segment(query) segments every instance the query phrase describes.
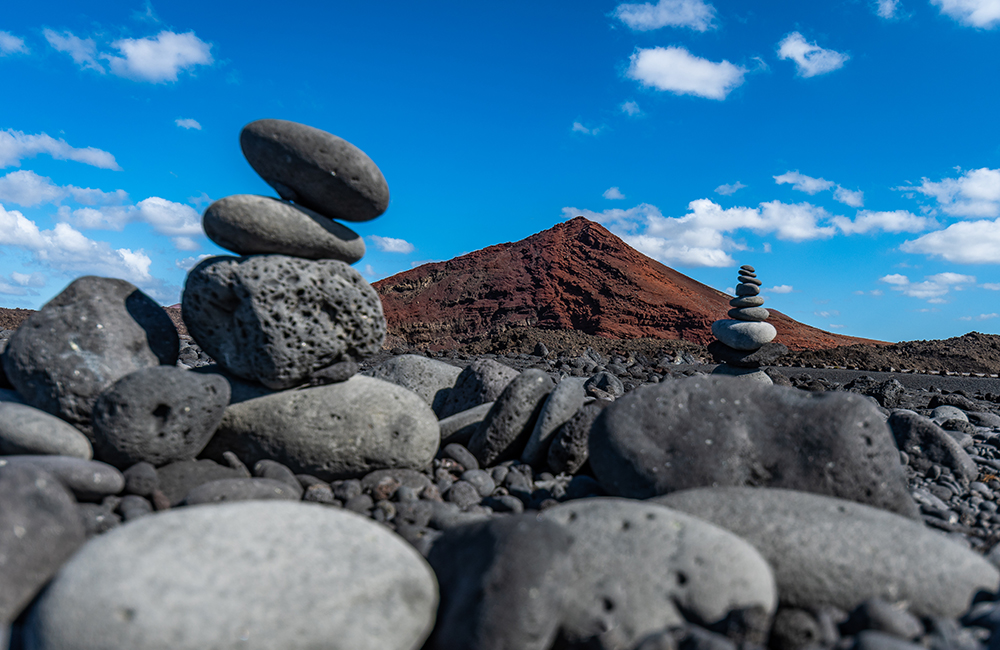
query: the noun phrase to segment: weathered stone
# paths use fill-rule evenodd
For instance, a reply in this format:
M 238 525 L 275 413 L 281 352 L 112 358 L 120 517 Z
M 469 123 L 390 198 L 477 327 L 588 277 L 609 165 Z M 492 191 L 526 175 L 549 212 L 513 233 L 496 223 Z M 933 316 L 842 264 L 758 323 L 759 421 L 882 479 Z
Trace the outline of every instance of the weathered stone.
M 730 347 L 720 341 L 712 341 L 708 346 L 708 351 L 717 363 L 724 363 L 735 367 L 748 368 L 757 368 L 771 364 L 778 359 L 788 353 L 788 348 L 780 343 L 772 341 L 755 350 L 738 350 Z
M 64 421 L 39 409 L 15 402 L 0 402 L 0 455 L 23 454 L 60 455 L 89 459 L 93 456 L 91 444 L 84 434 Z
M 491 359 L 477 359 L 463 370 L 455 381 L 454 386 L 442 405 L 435 410 L 440 420 L 488 402 L 494 402 L 508 385 L 519 374 L 516 370 Z
M 545 462 L 549 449 L 559 428 L 576 414 L 583 405 L 586 395 L 583 378 L 568 377 L 557 384 L 546 399 L 520 459 L 522 463 L 538 466 Z
M 109 495 L 116 495 L 124 489 L 125 483 L 124 476 L 116 468 L 101 462 L 73 457 L 48 455 L 17 455 L 0 457 L 0 468 L 31 465 L 48 473 L 61 482 L 63 486 L 70 490 L 78 501 L 98 501 Z
M 729 318 L 733 319 L 751 322 L 758 322 L 765 321 L 769 318 L 770 314 L 766 308 L 760 307 L 745 307 L 741 308 L 735 308 L 728 311 Z
M 294 490 L 283 482 L 266 478 L 230 478 L 217 480 L 202 484 L 192 489 L 184 499 L 184 504 L 190 506 L 202 504 L 215 504 L 227 502 L 258 500 L 281 500 L 298 501 L 301 496 L 301 490 Z
M 436 412 L 440 410 L 460 374 L 462 369 L 447 363 L 419 355 L 398 355 L 390 358 L 363 374 L 384 380 L 408 389 L 418 394 Z
M 755 350 L 774 339 L 777 334 L 776 329 L 769 323 L 725 319 L 712 322 L 712 333 L 718 340 L 732 348 L 740 350 Z
M 932 421 L 912 411 L 896 409 L 888 419 L 888 425 L 891 429 L 897 446 L 900 450 L 915 456 L 919 454 L 929 461 L 942 464 L 950 468 L 962 481 L 969 482 L 975 480 L 979 473 L 977 465 L 956 440 Z
M 552 379 L 543 371 L 529 368 L 517 376 L 504 390 L 469 442 L 468 449 L 477 459 L 482 467 L 488 467 L 499 461 L 519 456 L 527 442 L 545 400 L 554 387 Z

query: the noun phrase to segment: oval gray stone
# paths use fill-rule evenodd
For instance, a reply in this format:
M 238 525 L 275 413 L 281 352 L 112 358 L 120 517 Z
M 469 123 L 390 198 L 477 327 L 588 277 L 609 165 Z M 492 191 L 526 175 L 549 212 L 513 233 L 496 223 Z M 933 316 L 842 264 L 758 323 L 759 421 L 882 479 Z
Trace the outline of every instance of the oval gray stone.
M 494 360 L 486 358 L 475 360 L 461 372 L 455 382 L 453 389 L 439 409 L 435 409 L 438 417 L 442 419 L 488 402 L 494 402 L 513 379 L 519 375 L 518 371 Z
M 88 459 L 93 457 L 91 444 L 85 435 L 77 429 L 64 421 L 39 409 L 15 402 L 0 402 L 0 455 L 30 454 L 39 455 L 60 455 Z
M 594 647 L 613 648 L 633 648 L 646 636 L 661 629 L 682 626 L 689 620 L 703 624 L 718 623 L 734 610 L 755 610 L 761 628 L 752 631 L 758 643 L 763 641 L 777 605 L 776 581 L 766 560 L 748 543 L 723 528 L 658 504 L 611 498 L 593 498 L 567 502 L 541 512 L 539 520 L 560 523 L 575 540 L 569 551 L 575 569 L 565 586 L 566 603 L 561 632 L 571 642 L 583 643 L 595 636 L 600 640 Z
M 545 462 L 551 445 L 559 428 L 577 413 L 584 403 L 586 396 L 584 388 L 585 378 L 567 377 L 558 383 L 545 401 L 534 428 L 522 454 L 520 459 L 522 463 L 539 466 Z
M 546 373 L 538 369 L 527 369 L 512 380 L 496 400 L 493 407 L 469 441 L 468 449 L 477 459 L 482 467 L 489 467 L 499 461 L 519 456 L 530 435 L 546 398 L 554 387 L 554 382 Z
M 175 365 L 178 356 L 179 339 L 173 323 L 161 307 L 133 285 L 123 280 L 85 276 L 73 281 L 59 294 L 26 320 L 12 335 L 2 360 L 7 377 L 26 403 L 64 419 L 89 435 L 91 409 L 98 395 L 120 378 L 141 368 L 159 365 Z
M 684 489 L 716 485 L 729 486 L 780 487 L 830 495 L 872 505 L 916 518 L 918 512 L 909 492 L 897 448 L 876 406 L 864 396 L 843 392 L 814 393 L 716 376 L 698 376 L 639 387 L 604 410 L 595 422 L 590 435 L 590 463 L 595 476 L 609 493 L 632 498 L 645 498 Z
M 734 532 L 755 546 L 773 567 L 782 604 L 814 610 L 826 604 L 850 611 L 868 599 L 878 598 L 891 602 L 907 601 L 909 611 L 918 616 L 957 618 L 967 611 L 977 590 L 995 592 L 1000 584 L 1000 572 L 980 555 L 917 522 L 885 511 L 845 500 L 801 492 L 776 489 L 720 487 L 689 490 L 658 497 L 654 501 L 688 513 Z
M 898 408 L 889 416 L 887 424 L 891 428 L 897 448 L 914 456 L 920 456 L 931 462 L 943 464 L 951 469 L 962 481 L 969 482 L 975 480 L 979 474 L 978 466 L 956 440 L 931 420 L 912 411 Z
M 404 540 L 370 520 L 345 511 L 315 504 L 255 501 L 172 510 L 137 520 L 92 540 L 68 562 L 33 609 L 27 625 L 34 650 L 69 648 L 115 650 L 153 649 L 172 650 L 298 650 L 339 647 L 361 650 L 409 650 L 419 647 L 433 625 L 437 601 L 436 581 L 428 565 Z
M 267 254 L 280 254 L 309 259 L 336 259 L 352 265 L 365 255 L 365 243 L 358 234 L 340 223 L 307 208 L 269 197 L 254 195 L 232 195 L 211 203 L 203 216 L 203 227 L 208 237 L 218 245 L 240 255 Z
M 732 309 L 727 312 L 731 319 L 752 322 L 760 322 L 765 321 L 769 318 L 770 314 L 766 308 L 760 307 L 745 307 L 743 308 Z
M 257 381 L 272 389 L 283 389 L 304 383 L 313 373 L 342 361 L 359 361 L 379 350 L 386 334 L 386 324 L 379 296 L 355 269 L 337 260 L 307 260 L 281 255 L 263 255 L 242 258 L 224 256 L 205 259 L 188 274 L 182 298 L 184 320 L 193 338 L 219 365 L 239 377 Z
M 0 456 L 0 467 L 30 465 L 49 473 L 70 490 L 78 501 L 98 501 L 106 496 L 119 494 L 125 487 L 124 475 L 114 467 L 101 462 L 66 456 L 39 455 Z
M 193 459 L 204 449 L 219 423 L 229 402 L 230 392 L 229 383 L 219 375 L 193 373 L 176 367 L 160 366 L 134 372 L 121 379 L 100 395 L 93 408 L 93 425 L 96 451 L 99 459 L 124 469 L 140 462 L 161 466 L 175 461 Z
M 730 306 L 738 308 L 749 307 L 755 307 L 763 305 L 765 301 L 761 296 L 745 296 L 743 297 L 734 298 L 729 301 Z
M 737 297 L 748 296 L 755 296 L 760 293 L 760 289 L 757 285 L 741 283 L 736 286 L 736 293 Z
M 196 505 L 239 501 L 260 500 L 283 500 L 298 501 L 301 496 L 301 489 L 297 491 L 282 481 L 265 478 L 231 478 L 217 480 L 202 484 L 191 490 L 184 500 L 184 504 L 190 506 Z
M 383 175 L 372 159 L 351 143 L 325 131 L 302 124 L 284 120 L 262 119 L 246 125 L 240 135 L 241 149 L 252 168 L 286 200 L 293 201 L 328 217 L 355 222 L 369 221 L 382 214 L 389 205 L 389 190 Z
M 712 371 L 711 375 L 726 376 L 737 378 L 743 381 L 750 381 L 768 386 L 773 385 L 773 381 L 767 373 L 759 368 L 745 368 L 732 366 L 725 364 L 720 364 Z
M 419 355 L 406 354 L 392 357 L 362 374 L 384 380 L 411 390 L 417 394 L 436 411 L 446 400 L 462 369 L 447 363 Z
M 770 323 L 762 322 L 752 322 L 728 319 L 712 322 L 712 333 L 718 340 L 732 348 L 739 350 L 754 350 L 773 340 L 777 334 L 776 329 Z
M 754 285 L 760 287 L 763 283 L 758 279 L 756 278 L 755 274 L 746 274 L 740 273 L 738 277 L 739 283 L 744 284 L 749 284 Z
M 492 408 L 494 402 L 487 402 L 439 420 L 440 431 L 442 446 L 453 442 L 466 445 Z
M 228 407 L 216 433 L 203 455 L 215 458 L 227 450 L 234 451 L 248 467 L 268 458 L 284 464 L 297 474 L 311 474 L 325 481 L 361 477 L 375 470 L 391 468 L 421 469 L 429 465 L 441 443 L 438 422 L 429 406 L 414 392 L 379 379 L 357 375 L 344 382 L 300 390 L 280 392 L 235 404 Z

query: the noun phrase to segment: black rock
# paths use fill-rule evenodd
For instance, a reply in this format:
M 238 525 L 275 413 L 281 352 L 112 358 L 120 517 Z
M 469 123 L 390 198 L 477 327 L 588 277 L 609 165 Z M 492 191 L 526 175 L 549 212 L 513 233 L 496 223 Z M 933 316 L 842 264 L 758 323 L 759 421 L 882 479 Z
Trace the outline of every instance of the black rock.
M 623 382 L 610 372 L 606 371 L 601 371 L 588 379 L 584 384 L 584 388 L 587 394 L 599 398 L 603 398 L 609 394 L 612 400 L 624 394 L 625 390 Z M 622 374 L 624 374 L 624 368 L 622 368 Z
M 469 442 L 468 449 L 477 459 L 482 467 L 487 467 L 506 459 L 518 457 L 528 440 L 545 399 L 555 386 L 551 378 L 543 371 L 536 369 L 528 369 L 516 377 L 504 390 Z
M 898 410 L 893 412 L 888 421 L 898 448 L 915 459 L 910 464 L 919 465 L 918 458 L 930 463 L 938 463 L 950 469 L 963 481 L 970 482 L 978 477 L 978 468 L 976 464 L 954 438 L 929 419 L 911 411 Z
M 460 444 L 454 443 L 448 443 L 441 451 L 442 456 L 453 459 L 460 464 L 467 470 L 479 470 L 479 464 L 477 460 L 467 448 Z
M 447 501 L 456 505 L 464 510 L 481 502 L 482 496 L 474 485 L 464 480 L 458 480 L 452 484 L 444 496 Z
M 492 359 L 482 357 L 472 362 L 460 373 L 447 397 L 436 410 L 439 419 L 444 419 L 486 403 L 495 401 L 514 378 L 518 376 L 517 371 Z
M 159 489 L 159 477 L 153 465 L 147 462 L 140 462 L 125 470 L 123 474 L 125 481 L 125 486 L 124 491 L 128 494 L 143 497 L 150 496 L 155 490 Z
M 712 356 L 716 363 L 724 363 L 734 367 L 749 368 L 758 368 L 762 366 L 771 365 L 775 361 L 788 353 L 788 348 L 782 344 L 774 341 L 764 344 L 761 348 L 752 351 L 738 350 L 726 345 L 720 341 L 715 340 L 708 345 L 708 351 Z
M 580 470 L 587 461 L 589 453 L 589 441 L 590 431 L 594 421 L 604 408 L 613 403 L 605 400 L 597 400 L 581 407 L 572 418 L 560 426 L 548 450 L 547 461 L 549 469 L 556 474 L 561 473 L 574 474 Z
M 198 486 L 209 482 L 222 479 L 245 478 L 245 474 L 237 470 L 220 465 L 208 459 L 181 461 L 172 463 L 157 469 L 160 488 L 172 507 L 180 504 L 191 491 Z

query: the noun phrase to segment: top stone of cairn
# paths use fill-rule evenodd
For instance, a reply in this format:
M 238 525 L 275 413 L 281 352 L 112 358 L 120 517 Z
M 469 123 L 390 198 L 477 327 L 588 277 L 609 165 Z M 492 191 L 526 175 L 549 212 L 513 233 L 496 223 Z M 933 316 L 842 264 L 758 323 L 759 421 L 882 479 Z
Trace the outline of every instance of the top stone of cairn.
M 364 152 L 345 140 L 322 130 L 302 124 L 279 119 L 261 119 L 244 126 L 240 138 L 241 149 L 250 165 L 281 197 L 328 217 L 353 222 L 369 221 L 381 215 L 389 205 L 389 190 L 384 177 L 378 167 Z

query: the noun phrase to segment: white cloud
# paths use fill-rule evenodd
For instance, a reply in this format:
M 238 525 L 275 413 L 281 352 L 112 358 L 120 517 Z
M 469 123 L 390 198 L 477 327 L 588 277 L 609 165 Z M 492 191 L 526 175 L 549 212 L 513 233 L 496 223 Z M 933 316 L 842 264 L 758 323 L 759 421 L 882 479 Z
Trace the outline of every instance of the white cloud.
M 877 0 L 875 4 L 875 10 L 878 16 L 884 19 L 892 19 L 897 17 L 900 7 L 899 0 Z
M 623 112 L 630 116 L 634 116 L 642 112 L 638 104 L 634 101 L 630 101 L 623 102 L 620 107 L 622 112 Z
M 982 168 L 968 171 L 958 178 L 946 178 L 939 182 L 933 182 L 923 177 L 920 187 L 902 186 L 895 189 L 903 191 L 914 191 L 936 199 L 941 210 L 950 216 L 967 217 L 1000 217 L 1000 169 Z
M 785 294 L 790 293 L 794 291 L 793 285 L 777 285 L 765 290 L 767 293 L 780 294 Z
M 0 277 L 0 294 L 21 296 L 32 295 L 38 295 L 38 292 L 34 290 L 45 286 L 46 282 L 46 278 L 44 274 L 37 272 L 29 274 L 13 272 L 7 277 Z
M 692 55 L 684 47 L 656 47 L 648 49 L 638 49 L 631 57 L 631 61 L 627 76 L 640 82 L 644 85 L 681 95 L 688 94 L 711 99 L 722 100 L 734 89 L 743 83 L 746 69 L 732 64 L 725 60 L 717 63 Z
M 684 27 L 703 32 L 715 27 L 712 23 L 715 15 L 715 8 L 701 0 L 660 0 L 654 5 L 650 3 L 638 4 L 620 4 L 612 14 L 634 31 L 649 31 L 668 26 L 673 27 Z
M 109 62 L 111 71 L 117 75 L 135 80 L 155 83 L 176 81 L 179 72 L 190 69 L 198 65 L 211 65 L 214 61 L 210 52 L 212 45 L 202 41 L 192 32 L 181 34 L 162 30 L 157 36 L 151 38 L 123 39 L 113 42 L 111 46 L 119 50 L 122 56 L 103 55 Z
M 723 184 L 715 188 L 714 192 L 724 196 L 728 196 L 733 194 L 739 190 L 744 188 L 747 186 L 738 181 L 736 183 L 730 184 Z
M 49 45 L 58 51 L 68 54 L 78 66 L 84 69 L 91 69 L 103 74 L 107 72 L 97 59 L 97 47 L 93 39 L 82 39 L 67 31 L 61 34 L 46 28 L 43 33 Z
M 389 237 L 385 237 L 374 235 L 369 235 L 369 240 L 382 252 L 407 254 L 412 253 L 415 249 L 414 245 L 402 239 Z
M 983 289 L 995 291 L 1000 291 L 1000 283 L 987 283 L 980 285 Z
M 29 135 L 12 129 L 0 130 L 0 168 L 9 167 L 19 167 L 22 160 L 43 153 L 60 160 L 72 160 L 100 168 L 121 171 L 113 155 L 105 151 L 93 147 L 81 148 L 72 147 L 62 139 L 57 140 L 44 133 Z
M 848 55 L 820 47 L 815 43 L 810 43 L 798 32 L 793 32 L 785 37 L 779 44 L 778 54 L 780 59 L 786 60 L 791 59 L 796 63 L 798 75 L 806 78 L 828 73 L 843 67 L 844 63 L 849 59 Z
M 19 53 L 28 53 L 28 49 L 25 44 L 24 40 L 6 31 L 0 31 L 0 56 L 4 56 Z
M 978 321 L 983 321 L 992 319 L 996 318 L 1000 318 L 1000 314 L 996 313 L 984 313 L 975 317 L 967 316 L 958 318 L 964 321 L 970 321 L 974 319 Z
M 909 279 L 907 276 L 900 274 L 891 274 L 880 278 L 880 281 L 893 285 L 901 286 L 909 284 Z
M 981 28 L 988 29 L 1000 24 L 1000 0 L 931 0 L 932 4 L 939 6 L 941 13 L 965 25 Z
M 770 243 L 768 242 L 764 242 L 763 245 L 763 252 L 768 253 L 772 252 L 772 248 Z
M 824 318 L 836 317 L 840 315 L 840 312 L 837 310 L 831 310 L 827 311 L 826 310 L 822 311 L 815 311 L 814 315 Z
M 174 245 L 181 250 L 195 250 L 197 245 L 191 237 L 203 234 L 200 216 L 191 206 L 171 201 L 158 197 L 150 197 L 132 206 L 112 206 L 100 208 L 83 208 L 72 210 L 66 207 L 60 208 L 57 214 L 61 221 L 72 223 L 79 228 L 121 231 L 129 223 L 147 223 L 156 232 L 173 238 Z
M 40 176 L 29 170 L 19 170 L 0 177 L 0 201 L 30 207 L 48 203 L 56 204 L 69 197 L 81 204 L 90 205 L 114 203 L 120 203 L 128 200 L 128 195 L 123 189 L 112 192 L 104 192 L 98 189 L 80 188 L 72 185 L 60 186 L 54 184 L 50 178 Z
M 921 232 L 939 224 L 932 218 L 917 216 L 905 210 L 899 210 L 888 212 L 860 211 L 853 222 L 848 218 L 840 216 L 833 217 L 831 221 L 845 234 L 862 234 L 875 230 L 893 233 L 907 232 L 912 233 Z
M 823 209 L 809 204 L 786 204 L 776 201 L 761 204 L 758 208 L 737 207 L 725 209 L 707 198 L 690 202 L 688 215 L 678 218 L 665 218 L 654 205 L 642 204 L 630 209 L 609 209 L 600 213 L 569 207 L 562 208 L 565 218 L 581 215 L 603 224 L 637 250 L 664 263 L 691 266 L 725 267 L 736 264 L 729 252 L 746 248 L 725 235 L 742 228 L 759 234 L 774 233 L 779 239 L 797 241 L 829 237 L 836 233 L 835 227 L 818 227 L 818 221 L 828 216 Z
M 375 275 L 375 270 L 371 264 L 366 264 L 363 271 L 364 275 L 370 278 L 374 278 L 376 274 Z
M 201 130 L 202 128 L 199 122 L 191 118 L 187 118 L 181 119 L 180 118 L 175 120 L 175 124 L 179 127 L 190 130 L 191 129 Z
M 924 281 L 916 283 L 911 282 L 907 276 L 899 274 L 893 274 L 882 277 L 880 281 L 890 285 L 893 290 L 898 291 L 907 296 L 927 300 L 933 303 L 945 303 L 944 297 L 952 290 L 959 291 L 976 282 L 976 278 L 972 276 L 950 272 L 945 272 L 925 277 Z
M 201 254 L 201 255 L 175 260 L 175 266 L 186 272 L 191 270 L 195 266 L 203 260 L 214 256 L 210 254 Z
M 855 208 L 859 208 L 863 207 L 864 201 L 864 195 L 862 191 L 855 191 L 849 190 L 838 185 L 834 192 L 834 199 L 839 202 Z
M 916 239 L 904 242 L 900 247 L 903 252 L 923 254 L 942 258 L 953 263 L 975 264 L 979 263 L 1000 264 L 1000 219 L 993 221 L 984 220 L 956 223 L 944 229 L 926 234 Z
M 792 184 L 794 190 L 804 192 L 808 194 L 813 195 L 821 191 L 829 190 L 836 185 L 834 182 L 826 180 L 822 178 L 815 178 L 802 174 L 797 171 L 793 172 L 789 171 L 784 174 L 773 177 L 777 184 Z
M 612 187 L 606 190 L 602 195 L 605 199 L 617 200 L 626 199 L 625 195 L 621 193 L 620 189 L 616 186 L 617 187 Z
M 834 329 L 841 329 L 845 328 L 845 325 L 841 324 L 828 324 L 827 328 Z

